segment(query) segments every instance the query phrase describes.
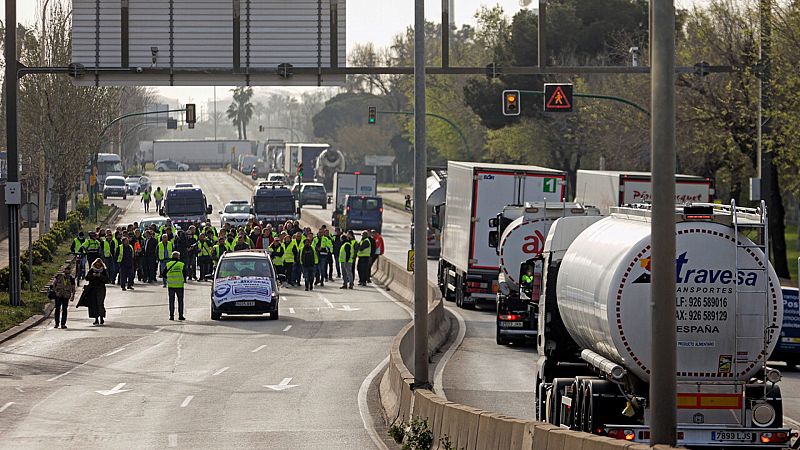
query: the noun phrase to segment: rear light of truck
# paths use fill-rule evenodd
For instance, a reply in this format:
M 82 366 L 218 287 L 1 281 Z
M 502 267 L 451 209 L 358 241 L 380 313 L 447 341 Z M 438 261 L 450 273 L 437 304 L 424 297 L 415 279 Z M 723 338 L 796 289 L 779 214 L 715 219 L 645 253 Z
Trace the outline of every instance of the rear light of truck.
M 510 321 L 516 321 L 523 320 L 523 316 L 516 314 L 501 314 L 498 316 L 499 320 Z
M 607 436 L 616 439 L 631 441 L 635 440 L 635 434 L 633 430 L 627 429 L 618 429 L 614 428 L 607 431 Z
M 791 437 L 790 433 L 782 432 L 766 432 L 761 434 L 760 439 L 761 443 L 770 444 L 781 443 L 787 443 Z
M 381 208 L 383 207 L 379 208 L 379 211 L 382 215 L 383 213 L 383 208 Z

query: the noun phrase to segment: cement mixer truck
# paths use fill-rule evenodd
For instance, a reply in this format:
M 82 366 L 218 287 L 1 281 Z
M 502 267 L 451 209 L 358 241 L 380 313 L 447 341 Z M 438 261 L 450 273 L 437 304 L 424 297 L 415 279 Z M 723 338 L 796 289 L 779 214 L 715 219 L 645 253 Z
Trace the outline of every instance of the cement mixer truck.
M 555 202 L 549 203 L 527 203 L 523 206 L 509 205 L 494 219 L 490 219 L 489 246 L 495 248 L 499 259 L 500 273 L 498 277 L 498 285 L 496 319 L 496 341 L 498 345 L 506 345 L 512 343 L 524 344 L 527 338 L 537 336 L 537 327 L 539 293 L 538 289 L 534 290 L 542 276 L 543 267 L 541 254 L 544 248 L 545 238 L 553 222 L 561 217 L 584 216 L 600 216 L 600 211 L 595 208 L 585 208 L 577 203 L 565 203 Z
M 315 162 L 315 170 L 317 181 L 323 183 L 327 191 L 330 192 L 333 190 L 333 180 L 336 173 L 345 171 L 345 159 L 343 153 L 340 151 L 332 148 L 328 148 L 319 155 Z
M 677 444 L 692 447 L 757 448 L 786 448 L 792 433 L 784 424 L 779 372 L 765 364 L 777 342 L 784 310 L 780 282 L 763 250 L 768 247 L 765 209 L 747 209 L 711 204 L 676 206 L 676 238 L 677 400 Z M 566 428 L 599 434 L 634 442 L 649 443 L 651 411 L 648 399 L 652 357 L 650 300 L 651 256 L 651 211 L 649 206 L 612 208 L 610 217 L 569 217 L 557 220 L 551 227 L 542 252 L 544 266 L 540 302 L 536 402 L 537 419 Z

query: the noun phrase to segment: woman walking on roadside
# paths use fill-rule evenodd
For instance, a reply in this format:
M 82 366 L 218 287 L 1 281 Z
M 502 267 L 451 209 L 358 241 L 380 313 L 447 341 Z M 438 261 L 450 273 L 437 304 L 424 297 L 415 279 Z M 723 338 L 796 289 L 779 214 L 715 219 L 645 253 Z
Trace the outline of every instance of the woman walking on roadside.
M 89 317 L 95 319 L 93 325 L 103 325 L 106 314 L 104 303 L 106 295 L 106 285 L 109 281 L 108 271 L 102 260 L 98 258 L 92 264 L 85 277 L 89 284 L 84 288 L 79 301 L 76 307 L 84 306 L 88 308 Z

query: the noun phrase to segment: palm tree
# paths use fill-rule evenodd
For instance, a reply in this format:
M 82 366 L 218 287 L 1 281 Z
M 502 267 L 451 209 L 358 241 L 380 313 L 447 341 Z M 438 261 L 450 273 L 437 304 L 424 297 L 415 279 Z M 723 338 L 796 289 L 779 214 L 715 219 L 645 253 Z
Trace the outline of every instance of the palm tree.
M 253 90 L 249 87 L 239 87 L 231 90 L 233 97 L 233 101 L 227 110 L 226 115 L 237 128 L 239 135 L 239 139 L 247 140 L 247 126 L 253 117 L 254 111 L 254 106 L 251 101 L 253 96 Z

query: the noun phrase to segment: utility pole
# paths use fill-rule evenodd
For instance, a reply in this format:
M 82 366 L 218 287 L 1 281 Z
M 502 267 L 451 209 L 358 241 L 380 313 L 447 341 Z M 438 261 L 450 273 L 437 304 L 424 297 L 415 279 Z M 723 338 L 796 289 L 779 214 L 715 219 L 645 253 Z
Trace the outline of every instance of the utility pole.
M 539 0 L 538 23 L 538 64 L 540 68 L 547 67 L 546 35 L 546 20 L 547 0 Z
M 16 186 L 18 196 L 20 193 L 18 152 L 17 107 L 18 84 L 17 39 L 17 27 L 16 0 L 5 0 L 6 9 L 5 70 L 6 116 L 8 188 L 10 186 Z M 9 218 L 9 268 L 10 272 L 9 289 L 9 298 L 11 306 L 22 306 L 21 298 L 19 212 L 20 198 L 10 199 L 7 194 L 6 199 Z
M 40 235 L 42 235 L 49 230 L 49 224 L 50 206 L 47 202 L 47 196 L 49 185 L 49 175 L 46 166 L 46 160 L 45 153 L 46 149 L 42 148 L 39 157 L 39 189 L 38 198 L 39 216 L 38 216 Z M 39 62 L 41 66 L 46 66 L 47 40 L 46 23 L 49 0 L 45 0 L 42 4 L 40 49 Z M 43 119 L 42 124 L 47 118 L 44 98 L 43 94 L 40 98 L 41 115 Z
M 676 153 L 675 126 L 675 19 L 674 0 L 651 0 L 650 7 L 652 69 L 651 74 L 651 164 L 653 195 L 651 226 L 652 271 L 651 286 L 651 352 L 652 358 L 650 382 L 651 445 L 665 444 L 675 446 L 677 437 L 676 430 L 677 413 L 676 390 L 676 305 L 675 300 L 676 284 L 675 275 L 676 267 L 675 182 Z
M 415 387 L 429 387 L 428 354 L 428 316 L 427 261 L 425 257 L 427 237 L 426 178 L 427 163 L 426 144 L 426 122 L 425 33 L 424 0 L 415 0 L 414 65 L 414 111 L 415 115 L 414 144 L 414 212 L 413 216 L 415 252 L 414 263 L 414 296 L 415 300 L 414 315 L 414 369 Z

